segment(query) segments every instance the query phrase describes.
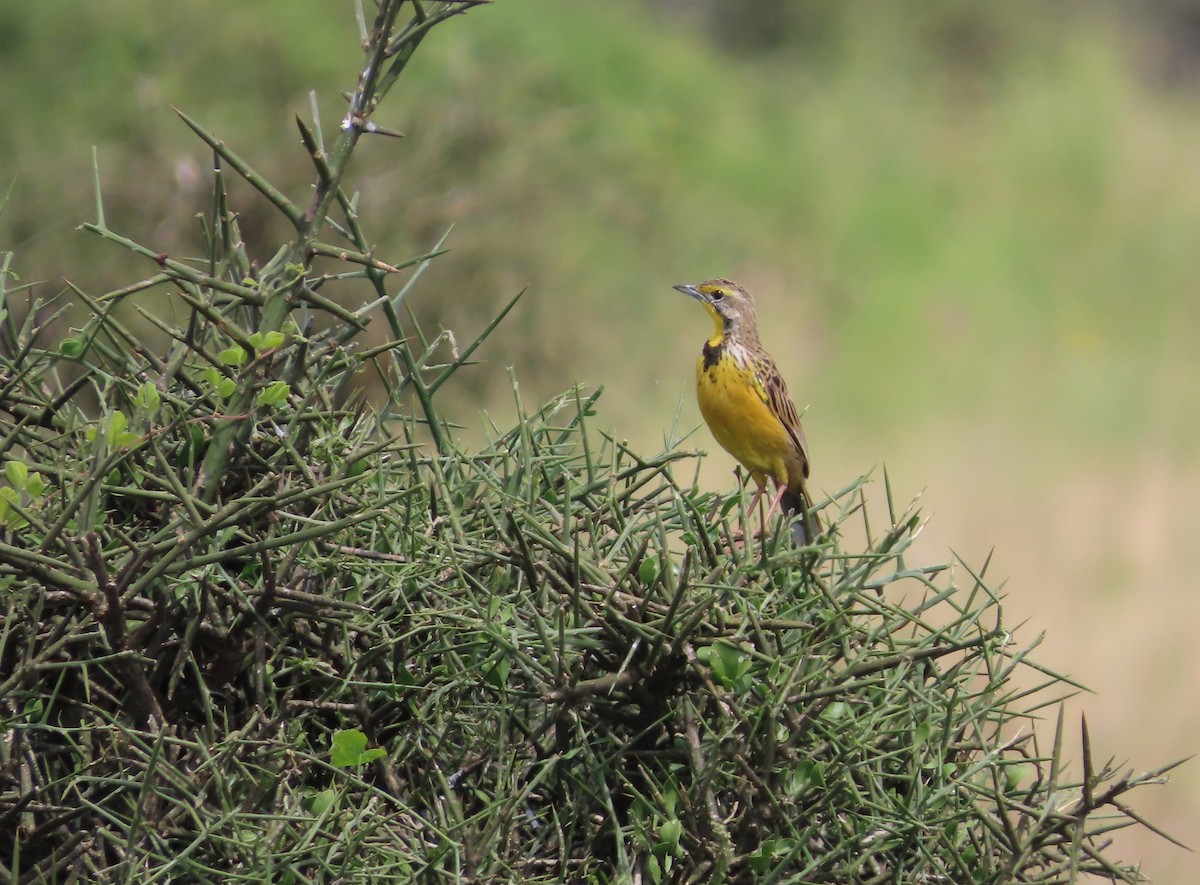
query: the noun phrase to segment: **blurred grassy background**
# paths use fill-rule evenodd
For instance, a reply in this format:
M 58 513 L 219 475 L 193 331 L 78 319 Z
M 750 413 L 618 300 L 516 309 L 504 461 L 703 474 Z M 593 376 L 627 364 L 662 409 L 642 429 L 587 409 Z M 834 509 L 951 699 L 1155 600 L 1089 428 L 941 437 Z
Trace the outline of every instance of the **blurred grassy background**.
M 457 390 L 459 416 L 476 429 L 479 409 L 508 413 L 507 366 L 514 366 L 528 402 L 557 393 L 575 379 L 607 388 L 602 417 L 643 450 L 660 445 L 683 398 L 681 428 L 697 425 L 690 371 L 708 321 L 669 285 L 727 274 L 758 294 L 766 339 L 806 414 L 817 488 L 836 489 L 885 458 L 901 499 L 923 493 L 930 561 L 949 545 L 975 566 L 995 547 L 992 576 L 1007 575 L 1009 620 L 1048 634 L 1040 660 L 1099 691 L 1071 705 L 1087 712 L 1096 748 L 1147 767 L 1196 751 L 1200 661 L 1194 636 L 1199 606 L 1189 548 L 1200 529 L 1200 248 L 1199 19 L 1187 3 L 1102 2 L 872 5 L 790 0 L 679 2 L 501 0 L 435 35 L 386 115 L 409 139 L 366 144 L 353 173 L 383 258 L 416 255 L 453 223 L 452 254 L 434 264 L 413 297 L 420 316 L 469 339 L 511 293 L 528 284 L 529 293 Z M 239 6 L 203 0 L 167 8 L 141 0 L 94 5 L 10 4 L 0 8 L 1 173 L 12 194 L 0 220 L 0 248 L 15 248 L 21 276 L 102 291 L 152 270 L 72 229 L 91 215 L 90 145 L 98 146 L 110 225 L 175 254 L 199 251 L 190 215 L 205 208 L 209 157 L 169 110 L 173 103 L 204 123 L 303 202 L 309 172 L 291 121 L 317 89 L 327 132 L 338 120 L 355 72 L 357 34 L 351 11 L 310 0 L 270 0 Z M 1187 842 L 1200 843 L 1200 772 L 1194 763 L 1137 809 Z M 1194 858 L 1149 834 L 1118 835 L 1158 882 L 1194 881 Z M 238 203 L 248 241 L 270 244 L 276 220 L 244 190 Z M 702 482 L 728 489 L 732 463 L 702 431 L 687 442 L 713 451 Z

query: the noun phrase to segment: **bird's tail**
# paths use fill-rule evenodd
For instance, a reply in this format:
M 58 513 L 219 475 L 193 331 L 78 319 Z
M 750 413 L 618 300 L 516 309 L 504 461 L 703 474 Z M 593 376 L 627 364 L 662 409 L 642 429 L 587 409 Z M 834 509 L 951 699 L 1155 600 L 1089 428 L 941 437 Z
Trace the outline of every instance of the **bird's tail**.
M 800 517 L 792 522 L 792 535 L 794 543 L 798 546 L 806 546 L 814 542 L 821 532 L 821 524 L 812 505 L 812 501 L 805 487 L 801 486 L 798 491 L 786 490 L 781 497 L 781 507 L 786 515 Z

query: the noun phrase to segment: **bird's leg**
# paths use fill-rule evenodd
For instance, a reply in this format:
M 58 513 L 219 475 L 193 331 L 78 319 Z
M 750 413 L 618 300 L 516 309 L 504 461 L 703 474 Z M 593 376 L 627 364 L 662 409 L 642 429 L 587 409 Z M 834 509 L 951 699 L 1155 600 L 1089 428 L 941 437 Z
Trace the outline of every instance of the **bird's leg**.
M 732 549 L 740 549 L 745 539 L 750 537 L 749 527 L 747 523 L 743 521 L 740 530 L 728 540 Z M 751 517 L 754 511 L 760 504 L 765 487 L 765 480 L 760 483 L 756 481 L 756 491 L 745 513 Z M 745 480 L 741 479 L 740 467 L 737 472 L 740 484 L 744 484 Z M 747 479 L 753 478 L 747 475 Z
M 765 478 L 759 486 L 756 499 L 759 503 L 760 525 L 760 532 L 759 537 L 763 546 L 763 556 L 765 560 L 767 553 L 767 545 L 769 534 L 767 528 L 768 521 L 776 506 L 774 502 L 769 509 L 764 512 L 764 508 L 763 493 L 767 487 Z
M 757 506 L 760 516 L 760 524 L 761 528 L 759 537 L 765 541 L 767 534 L 766 526 L 768 520 L 776 505 L 774 503 L 770 510 L 765 513 L 763 511 L 763 495 L 766 489 L 766 480 L 765 478 L 760 481 L 756 481 L 757 489 L 748 509 L 748 513 L 752 515 Z
M 778 484 L 777 488 L 777 492 L 769 509 L 764 519 L 764 532 L 765 530 L 765 521 L 769 519 L 779 507 L 783 496 L 787 490 L 786 484 Z M 762 493 L 762 487 L 760 487 L 759 493 Z
M 779 507 L 782 498 L 786 490 L 786 485 L 778 484 L 777 487 L 778 491 L 774 496 L 769 508 L 763 514 L 760 504 L 761 524 L 760 536 L 763 541 L 765 550 L 766 541 L 769 535 L 767 527 L 768 522 L 773 514 Z M 765 479 L 758 489 L 751 507 L 752 510 L 755 503 L 760 503 L 766 484 Z
M 752 513 L 758 505 L 766 487 L 765 479 L 763 482 L 757 483 L 757 487 L 756 492 L 750 504 L 747 512 Z

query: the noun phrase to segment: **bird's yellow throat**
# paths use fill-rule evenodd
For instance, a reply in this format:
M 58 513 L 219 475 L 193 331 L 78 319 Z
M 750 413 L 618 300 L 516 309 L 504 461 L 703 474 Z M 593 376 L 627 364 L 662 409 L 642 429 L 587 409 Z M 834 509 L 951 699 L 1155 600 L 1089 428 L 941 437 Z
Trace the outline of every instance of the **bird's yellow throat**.
M 726 334 L 726 325 L 724 319 L 710 303 L 704 303 L 703 306 L 713 320 L 714 326 L 714 331 L 712 337 L 707 341 L 707 345 L 712 348 L 719 348 L 724 342 Z

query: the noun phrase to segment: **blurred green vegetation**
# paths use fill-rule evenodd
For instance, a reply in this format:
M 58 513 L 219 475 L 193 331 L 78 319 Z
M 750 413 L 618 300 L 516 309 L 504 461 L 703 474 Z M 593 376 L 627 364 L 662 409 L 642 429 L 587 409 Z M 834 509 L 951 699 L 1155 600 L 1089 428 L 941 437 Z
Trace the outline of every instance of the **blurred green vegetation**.
M 383 255 L 428 247 L 452 223 L 455 260 L 431 271 L 425 318 L 470 334 L 505 294 L 530 283 L 530 296 L 476 370 L 478 403 L 505 389 L 508 364 L 540 395 L 551 395 L 570 377 L 618 388 L 616 418 L 636 435 L 645 415 L 671 412 L 704 324 L 671 296 L 668 284 L 720 273 L 745 279 L 765 303 L 769 342 L 787 371 L 819 389 L 820 416 L 842 426 L 917 427 L 934 415 L 987 412 L 1058 424 L 1115 446 L 1125 446 L 1187 390 L 1181 369 L 1195 369 L 1191 343 L 1200 312 L 1191 290 L 1199 264 L 1193 242 L 1200 215 L 1200 179 L 1194 161 L 1200 114 L 1153 73 L 1166 18 L 1138 22 L 1118 4 L 901 5 L 573 3 L 504 0 L 430 43 L 411 103 L 391 113 L 410 139 L 364 151 L 364 203 L 395 221 L 379 243 Z M 0 241 L 16 249 L 25 274 L 98 288 L 121 278 L 124 257 L 62 232 L 90 214 L 89 143 L 99 145 L 113 225 L 159 239 L 168 252 L 194 249 L 194 231 L 174 229 L 170 207 L 203 200 L 206 160 L 166 108 L 178 104 L 257 162 L 291 171 L 294 190 L 306 174 L 300 149 L 279 135 L 309 104 L 296 82 L 314 87 L 327 120 L 341 114 L 338 92 L 352 87 L 336 60 L 354 28 L 317 5 L 290 3 L 289 31 L 261 26 L 283 0 L 230 9 L 209 1 L 163 11 L 143 1 L 125 0 L 92 9 L 43 4 L 7 8 L 0 24 L 4 68 L 24 73 L 0 84 L 8 124 L 0 135 L 2 166 L 17 183 L 0 223 Z M 246 193 L 240 207 L 248 239 L 265 236 L 266 208 Z M 1166 420 L 1178 448 L 1197 431 L 1195 409 Z M 231 62 L 215 70 L 205 61 L 218 43 Z
M 379 237 L 383 257 L 425 250 L 453 223 L 453 260 L 433 262 L 413 303 L 425 324 L 443 323 L 468 341 L 516 289 L 530 292 L 483 350 L 458 415 L 472 426 L 474 408 L 510 409 L 506 366 L 515 365 L 528 403 L 559 393 L 572 378 L 609 387 L 601 416 L 648 450 L 670 425 L 682 392 L 684 426 L 699 420 L 690 398 L 691 361 L 707 326 L 668 286 L 720 273 L 745 281 L 762 301 L 766 339 L 804 407 L 820 486 L 832 487 L 883 455 L 913 484 L 935 481 L 921 470 L 942 458 L 956 502 L 931 502 L 955 526 L 955 545 L 1001 541 L 1002 568 L 1021 557 L 1039 580 L 1013 595 L 1053 631 L 1056 617 L 1082 637 L 1058 659 L 1143 708 L 1116 710 L 1111 721 L 1129 723 L 1129 747 L 1193 732 L 1195 679 L 1189 632 L 1194 567 L 1186 562 L 1197 489 L 1200 253 L 1193 244 L 1200 207 L 1197 13 L 1183 0 L 1154 4 L 1093 0 L 843 5 L 814 0 L 500 1 L 425 44 L 410 92 L 386 114 L 410 138 L 362 145 L 354 172 Z M 56 291 L 64 277 L 94 293 L 130 280 L 130 258 L 71 228 L 92 215 L 90 145 L 98 146 L 110 224 L 174 254 L 198 252 L 198 229 L 179 225 L 180 206 L 206 207 L 209 159 L 168 107 L 182 107 L 304 202 L 310 171 L 290 122 L 315 89 L 326 124 L 341 117 L 340 90 L 352 89 L 343 49 L 358 39 L 351 16 L 314 0 L 266 0 L 238 7 L 207 0 L 164 6 L 140 0 L 0 5 L 0 193 L 13 188 L 0 218 L 0 249 L 16 249 L 16 270 Z M 276 242 L 274 214 L 245 189 L 233 195 L 250 245 Z M 1088 530 L 1101 520 L 1126 541 L 1131 497 L 1145 523 L 1132 542 L 1100 550 Z M 1139 649 L 1176 674 L 1179 690 L 1149 691 Z M 1096 577 L 1128 599 L 1123 609 L 1093 604 Z M 1127 654 L 1087 639 L 1129 624 Z M 1199 790 L 1172 800 L 1191 823 L 1168 828 L 1194 832 Z M 1147 730 L 1142 724 L 1171 710 L 1177 725 Z M 1097 660 L 1111 660 L 1111 680 L 1093 678 Z

